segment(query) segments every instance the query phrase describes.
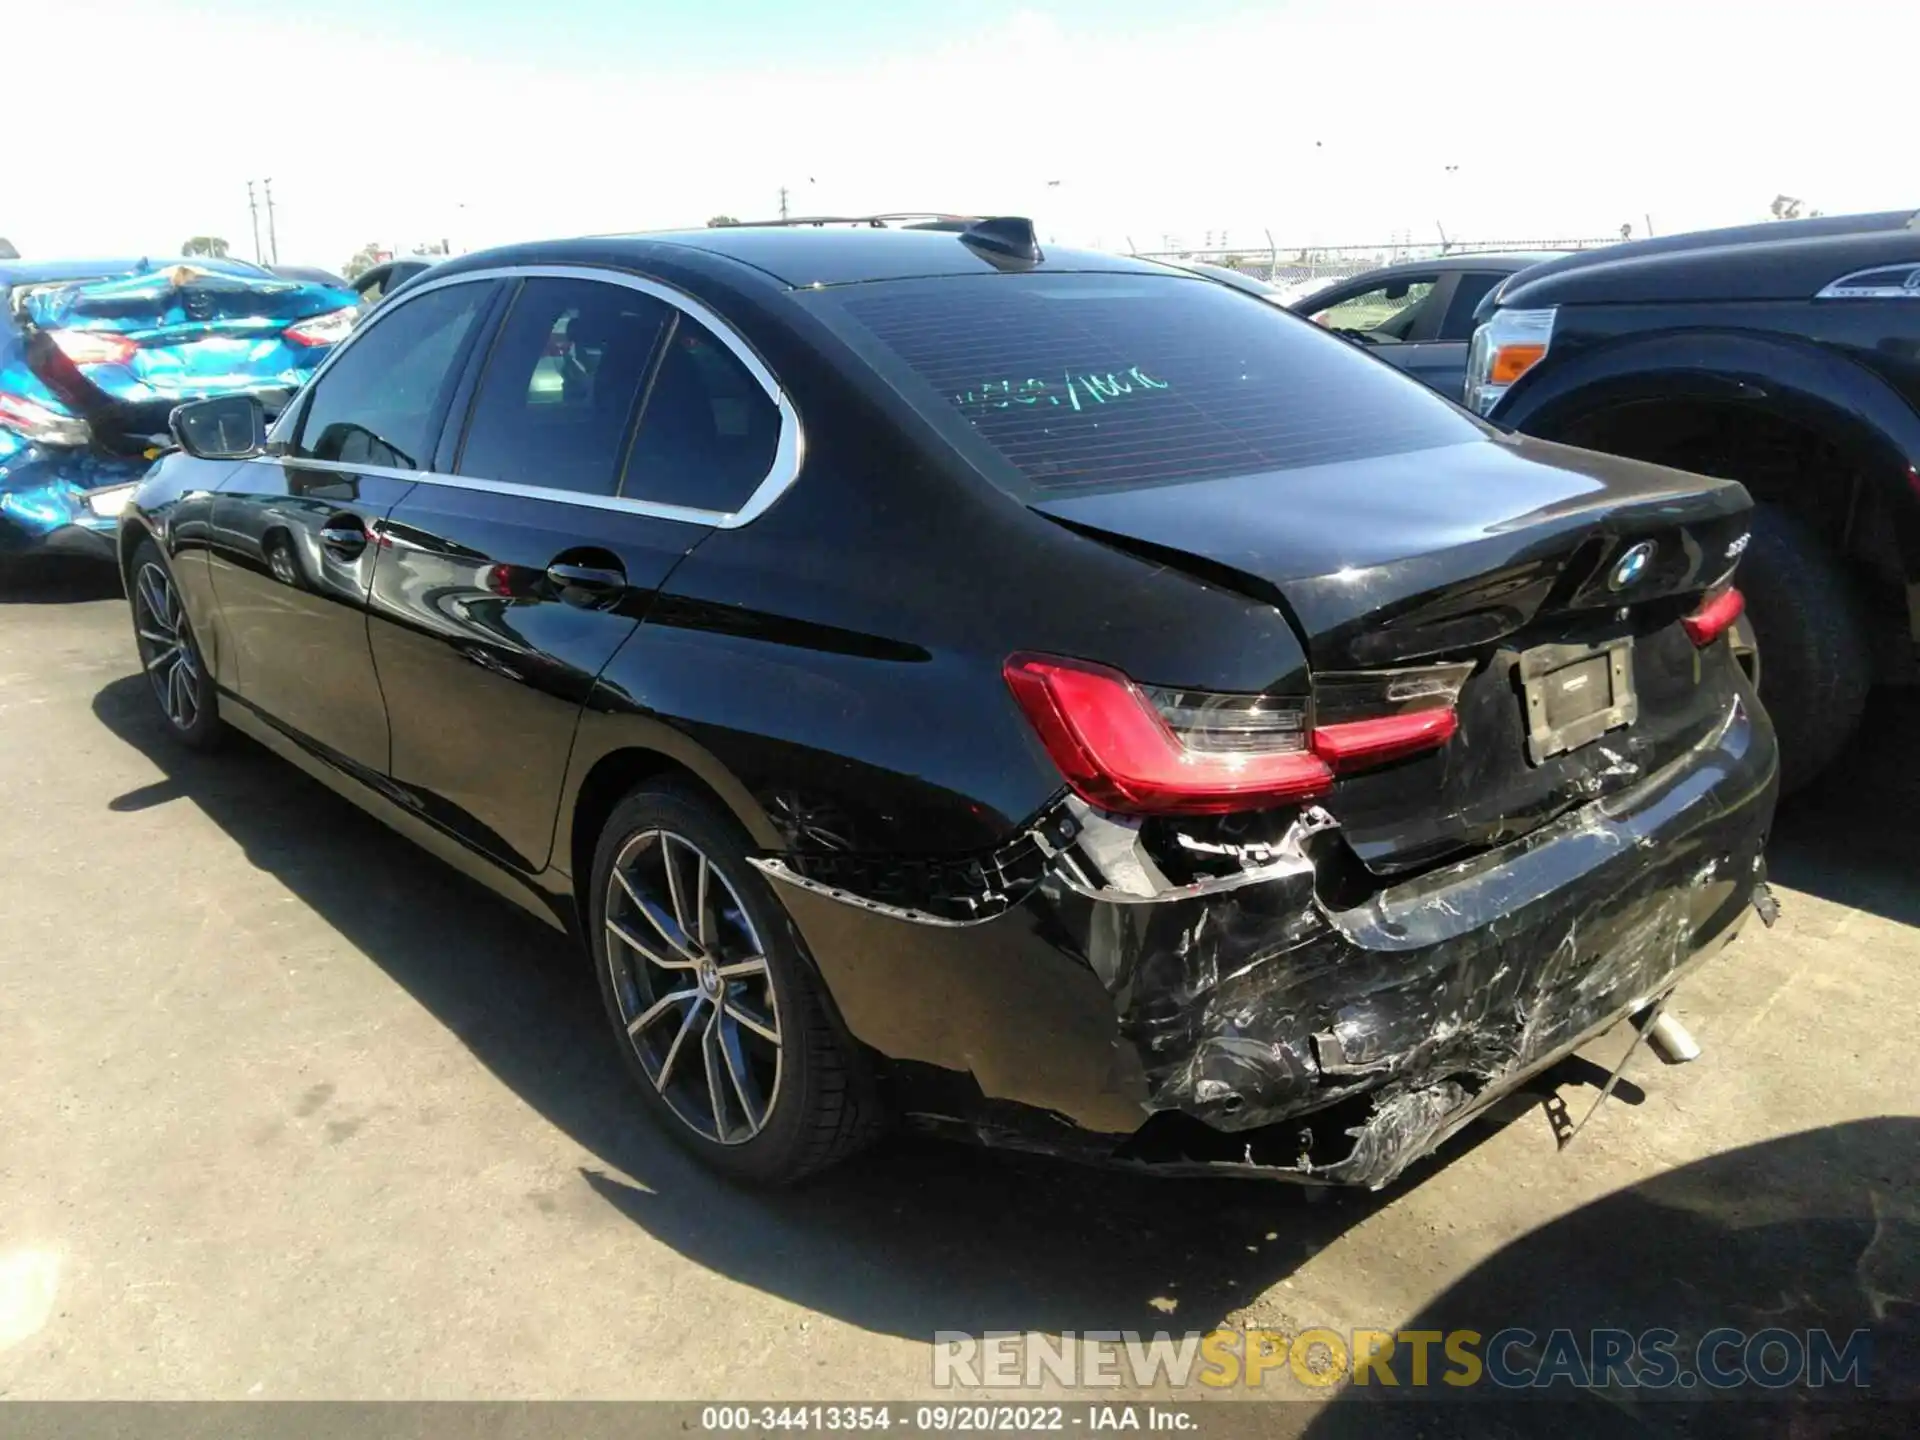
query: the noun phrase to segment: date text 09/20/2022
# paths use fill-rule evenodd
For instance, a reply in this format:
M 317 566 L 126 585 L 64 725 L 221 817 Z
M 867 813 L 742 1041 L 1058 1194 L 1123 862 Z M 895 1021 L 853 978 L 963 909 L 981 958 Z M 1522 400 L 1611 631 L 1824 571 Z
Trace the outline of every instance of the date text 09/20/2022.
M 701 1429 L 716 1432 L 762 1432 L 782 1430 L 871 1431 L 901 1430 L 918 1433 L 1029 1433 L 1073 1430 L 1191 1432 L 1199 1428 L 1189 1409 L 1161 1404 L 903 1404 L 717 1405 L 702 1408 Z

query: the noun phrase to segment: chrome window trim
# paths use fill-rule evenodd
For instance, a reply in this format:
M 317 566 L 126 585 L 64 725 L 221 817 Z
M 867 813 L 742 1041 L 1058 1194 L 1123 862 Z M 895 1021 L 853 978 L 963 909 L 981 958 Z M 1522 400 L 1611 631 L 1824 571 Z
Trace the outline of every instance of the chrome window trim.
M 248 463 L 270 464 L 288 468 L 346 475 L 376 477 L 473 491 L 569 502 L 593 508 L 631 513 L 711 527 L 734 528 L 746 522 L 743 512 L 725 513 L 551 487 L 542 487 L 456 474 L 282 456 L 265 455 L 249 457 Z
M 496 480 L 452 472 L 373 466 L 305 459 L 282 453 L 251 457 L 250 461 L 332 472 L 372 475 L 418 483 L 570 503 L 720 529 L 738 529 L 762 515 L 797 480 L 804 461 L 804 436 L 796 410 L 766 365 L 743 337 L 699 300 L 669 285 L 627 272 L 591 266 L 527 265 L 491 268 L 423 281 L 380 305 L 367 324 L 332 349 L 269 431 L 269 443 L 289 444 L 304 400 L 361 335 L 419 296 L 461 284 L 530 278 L 578 279 L 624 287 L 652 296 L 702 325 L 737 358 L 776 406 L 780 424 L 775 455 L 765 476 L 737 511 L 725 512 L 673 505 L 621 495 L 607 495 Z

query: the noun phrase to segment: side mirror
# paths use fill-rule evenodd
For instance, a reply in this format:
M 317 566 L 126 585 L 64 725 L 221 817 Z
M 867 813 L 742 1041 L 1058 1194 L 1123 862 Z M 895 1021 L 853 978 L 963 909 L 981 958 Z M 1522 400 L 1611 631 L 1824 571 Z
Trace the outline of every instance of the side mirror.
M 196 458 L 212 460 L 241 460 L 264 452 L 267 428 L 264 407 L 256 395 L 244 394 L 209 398 L 177 406 L 169 416 L 169 429 L 182 450 Z

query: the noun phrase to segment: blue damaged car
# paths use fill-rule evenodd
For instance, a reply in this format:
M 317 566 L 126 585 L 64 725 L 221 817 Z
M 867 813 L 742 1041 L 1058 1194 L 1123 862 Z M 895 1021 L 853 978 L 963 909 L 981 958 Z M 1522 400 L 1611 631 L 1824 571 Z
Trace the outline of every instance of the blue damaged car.
M 359 298 L 349 290 L 287 277 L 233 260 L 30 261 L 0 259 L 0 563 L 32 553 L 72 553 L 112 560 L 118 513 L 160 449 L 168 448 L 167 419 L 173 407 L 187 400 L 244 391 L 263 395 L 296 390 L 351 327 Z

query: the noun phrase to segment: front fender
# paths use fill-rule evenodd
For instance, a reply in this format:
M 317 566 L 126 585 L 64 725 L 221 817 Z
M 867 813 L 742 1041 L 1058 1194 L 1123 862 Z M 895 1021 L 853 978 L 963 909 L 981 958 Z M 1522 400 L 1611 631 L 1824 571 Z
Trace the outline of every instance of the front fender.
M 1574 424 L 1601 411 L 1633 403 L 1688 400 L 1761 410 L 1799 425 L 1835 446 L 1880 494 L 1893 518 L 1903 568 L 1910 584 L 1920 582 L 1920 414 L 1882 378 L 1833 349 L 1793 338 L 1738 331 L 1668 331 L 1580 348 L 1521 377 L 1488 417 L 1498 424 L 1541 438 L 1557 439 Z

